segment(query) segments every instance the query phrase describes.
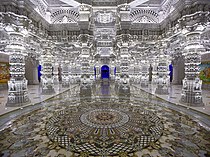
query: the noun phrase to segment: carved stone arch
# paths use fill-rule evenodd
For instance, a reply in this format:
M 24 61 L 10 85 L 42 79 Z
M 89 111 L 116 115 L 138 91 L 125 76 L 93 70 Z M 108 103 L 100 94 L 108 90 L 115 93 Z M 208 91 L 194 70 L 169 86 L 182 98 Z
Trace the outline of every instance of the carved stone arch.
M 151 10 L 147 10 L 137 9 L 138 10 L 134 10 L 130 15 L 131 19 L 133 22 L 148 23 L 158 23 L 158 15 L 155 11 Z
M 139 23 L 157 23 L 157 21 L 156 21 L 152 18 L 146 15 L 143 15 L 135 19 L 136 20 L 132 22 Z
M 52 23 L 74 23 L 78 21 L 79 17 L 79 15 L 76 11 L 72 10 L 68 10 L 60 9 L 62 10 L 58 10 L 52 13 L 51 18 Z

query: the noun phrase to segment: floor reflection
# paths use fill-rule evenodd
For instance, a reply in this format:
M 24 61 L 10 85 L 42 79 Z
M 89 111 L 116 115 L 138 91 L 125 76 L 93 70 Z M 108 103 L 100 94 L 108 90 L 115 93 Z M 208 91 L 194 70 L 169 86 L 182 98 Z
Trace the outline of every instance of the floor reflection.
M 63 156 L 133 156 L 177 156 L 182 157 L 191 156 L 210 156 L 210 131 L 201 126 L 197 119 L 179 112 L 170 109 L 159 104 L 165 103 L 167 106 L 167 102 L 164 101 L 135 87 L 111 83 L 98 83 L 93 85 L 77 86 L 70 90 L 43 103 L 41 108 L 24 115 L 11 122 L 10 126 L 0 132 L 0 156 Z
M 101 91 L 101 95 L 108 96 L 111 94 L 110 91 L 110 83 L 108 82 L 102 82 L 100 87 Z

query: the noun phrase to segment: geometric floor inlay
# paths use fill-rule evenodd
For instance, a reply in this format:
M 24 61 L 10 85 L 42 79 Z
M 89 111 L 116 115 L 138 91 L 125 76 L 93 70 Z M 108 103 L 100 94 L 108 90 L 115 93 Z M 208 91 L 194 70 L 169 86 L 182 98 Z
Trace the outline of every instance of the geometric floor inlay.
M 162 135 L 163 131 L 163 124 L 158 117 L 153 112 L 146 110 L 142 109 L 140 106 L 138 107 L 129 106 L 125 111 L 120 104 L 113 104 L 111 108 L 106 104 L 100 104 L 96 105 L 92 103 L 89 103 L 87 108 L 80 106 L 72 108 L 68 108 L 55 113 L 49 120 L 46 124 L 46 128 L 48 137 L 53 141 L 58 143 L 62 147 L 66 148 L 68 150 L 79 153 L 82 152 L 86 152 L 91 155 L 97 156 L 101 156 L 116 155 L 124 152 L 128 153 L 137 151 L 142 149 L 148 146 L 153 142 L 154 142 Z
M 5 157 L 21 157 L 25 156 L 30 157 L 107 157 L 177 157 L 210 157 L 210 127 L 192 115 L 197 116 L 195 112 L 190 109 L 186 111 L 192 114 L 189 115 L 184 112 L 176 111 L 169 107 L 179 107 L 164 100 L 149 94 L 131 85 L 128 90 L 122 90 L 116 83 L 109 86 L 101 84 L 93 84 L 90 89 L 85 90 L 78 85 L 71 89 L 40 104 L 32 106 L 33 111 L 21 110 L 15 110 L 8 114 L 0 117 L 0 123 L 4 122 L 6 118 L 11 119 L 0 132 L 0 156 Z M 11 113 L 15 115 L 21 114 L 16 118 L 10 117 Z M 201 118 L 208 122 L 208 117 L 201 117 Z M 109 92 L 104 91 L 108 88 Z

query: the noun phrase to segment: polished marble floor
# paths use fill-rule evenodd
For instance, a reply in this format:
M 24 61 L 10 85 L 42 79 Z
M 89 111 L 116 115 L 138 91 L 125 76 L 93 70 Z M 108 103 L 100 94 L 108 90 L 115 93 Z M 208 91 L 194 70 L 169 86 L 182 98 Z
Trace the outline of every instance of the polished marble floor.
M 149 84 L 149 86 L 145 88 L 140 87 L 142 86 L 136 85 L 135 86 L 147 92 L 157 96 L 169 102 L 171 102 L 175 104 L 187 107 L 200 112 L 210 115 L 210 89 L 203 89 L 202 92 L 202 97 L 204 105 L 205 106 L 200 107 L 196 107 L 185 104 L 180 103 L 182 89 L 182 85 L 173 85 L 171 84 L 168 89 L 169 93 L 168 95 L 163 95 L 157 94 L 155 93 L 156 87 L 157 86 L 153 84 Z
M 123 86 L 107 82 L 105 83 L 98 83 L 91 86 L 84 86 L 74 85 L 68 90 L 43 102 L 25 107 L 21 110 L 14 110 L 5 114 L 0 117 L 1 130 L 0 133 L 0 156 L 14 156 L 12 157 L 31 156 L 72 156 L 70 157 L 79 156 L 83 157 L 92 156 L 103 156 L 138 157 L 173 156 L 182 157 L 210 156 L 210 117 L 206 114 L 178 104 L 174 104 L 146 92 L 137 86 Z
M 61 84 L 57 85 L 54 85 L 55 93 L 47 95 L 45 95 L 41 94 L 42 90 L 40 85 L 28 85 L 28 93 L 31 103 L 28 104 L 28 105 L 16 107 L 8 107 L 6 106 L 8 94 L 8 90 L 5 88 L 0 90 L 0 115 L 16 110 L 21 109 L 26 106 L 36 104 L 40 102 L 44 101 L 52 97 L 64 92 L 68 90 L 70 88 L 63 88 Z M 73 84 L 72 86 L 74 86 Z

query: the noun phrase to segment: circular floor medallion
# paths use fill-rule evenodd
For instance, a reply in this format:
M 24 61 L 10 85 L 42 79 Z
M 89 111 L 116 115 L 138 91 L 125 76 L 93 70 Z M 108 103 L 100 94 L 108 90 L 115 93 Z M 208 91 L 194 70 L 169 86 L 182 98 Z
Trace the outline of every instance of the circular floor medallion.
M 121 126 L 126 123 L 128 122 L 129 118 L 130 117 L 126 114 L 120 111 L 111 109 L 96 109 L 85 113 L 81 115 L 81 122 L 92 127 L 99 128 L 112 128 Z
M 90 155 L 97 156 L 107 156 L 118 155 L 123 152 L 126 153 L 134 152 L 142 149 L 150 145 L 150 143 L 154 142 L 162 135 L 163 129 L 163 125 L 159 118 L 151 112 L 143 109 L 141 106 L 135 107 L 130 106 L 130 108 L 123 109 L 123 106 L 120 104 L 103 104 L 99 102 L 91 102 L 83 106 L 82 104 L 73 108 L 67 108 L 55 113 L 49 120 L 46 125 L 46 128 L 48 136 L 52 141 L 57 142 L 60 146 L 65 148 L 68 150 L 79 153 L 86 152 Z M 110 108 L 106 106 L 111 106 Z

